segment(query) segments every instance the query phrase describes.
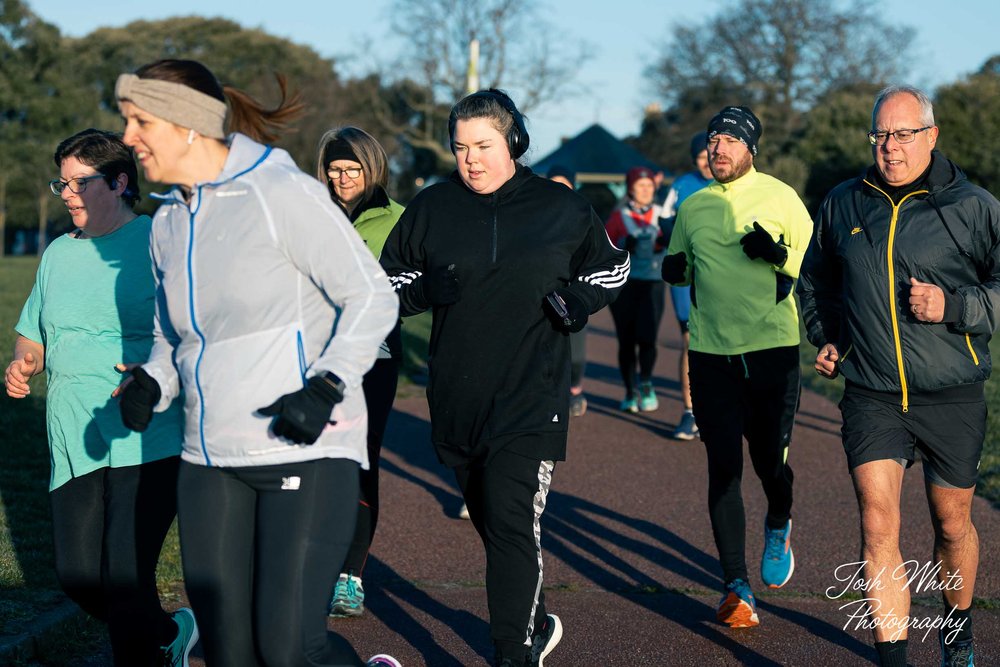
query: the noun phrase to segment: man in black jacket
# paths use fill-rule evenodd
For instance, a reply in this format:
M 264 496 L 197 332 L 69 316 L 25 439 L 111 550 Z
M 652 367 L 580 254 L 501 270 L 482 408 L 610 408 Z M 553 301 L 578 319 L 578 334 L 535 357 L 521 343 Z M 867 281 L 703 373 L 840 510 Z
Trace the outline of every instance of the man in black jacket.
M 813 239 L 803 264 L 799 290 L 809 340 L 819 348 L 815 368 L 822 377 L 845 376 L 846 388 L 840 407 L 844 418 L 843 441 L 860 508 L 864 578 L 873 584 L 867 594 L 881 664 L 905 666 L 909 592 L 899 547 L 901 485 L 905 468 L 921 457 L 935 534 L 934 558 L 928 569 L 941 565 L 936 587 L 943 592 L 945 612 L 939 619 L 942 665 L 973 665 L 973 647 L 970 611 L 978 561 L 978 537 L 970 516 L 985 431 L 986 411 L 983 384 L 990 374 L 989 341 L 1000 315 L 1000 204 L 988 192 L 970 183 L 956 165 L 934 149 L 938 135 L 929 98 L 912 87 L 889 87 L 878 94 L 874 106 L 870 139 L 875 163 L 864 175 L 841 184 L 828 195 L 818 214 Z

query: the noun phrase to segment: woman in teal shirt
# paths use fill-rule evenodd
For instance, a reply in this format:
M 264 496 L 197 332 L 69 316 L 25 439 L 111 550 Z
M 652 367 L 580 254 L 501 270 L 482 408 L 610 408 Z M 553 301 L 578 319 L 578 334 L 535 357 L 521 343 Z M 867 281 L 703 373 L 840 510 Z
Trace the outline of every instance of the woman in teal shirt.
M 371 252 L 378 258 L 387 237 L 404 210 L 402 206 L 388 197 L 386 190 L 388 179 L 388 159 L 383 148 L 375 138 L 360 128 L 348 126 L 327 131 L 320 140 L 317 177 L 327 184 L 332 200 L 343 209 Z M 363 376 L 363 388 L 368 408 L 368 429 L 367 440 L 369 468 L 360 473 L 360 496 L 354 537 L 331 600 L 330 615 L 334 617 L 355 617 L 364 613 L 364 596 L 361 575 L 375 532 L 379 511 L 379 462 L 382 440 L 395 395 L 401 358 L 400 326 L 398 322 L 379 350 L 378 358 L 370 371 Z
M 88 129 L 60 142 L 53 157 L 61 176 L 49 185 L 67 208 L 76 229 L 54 241 L 42 256 L 33 288 L 17 323 L 14 356 L 5 373 L 6 392 L 14 399 L 28 396 L 30 377 L 47 370 L 47 427 L 51 462 L 50 497 L 53 519 L 56 574 L 65 592 L 88 613 L 108 623 L 115 665 L 142 666 L 162 664 L 164 654 L 176 661 L 165 664 L 187 664 L 186 655 L 198 637 L 192 614 L 185 608 L 169 616 L 160 606 L 154 574 L 162 544 L 176 513 L 176 483 L 182 432 L 180 404 L 157 416 L 143 434 L 124 427 L 111 394 L 122 380 L 115 366 L 146 359 L 152 344 L 154 288 L 149 253 L 150 218 L 132 212 L 138 198 L 137 171 L 131 152 L 116 134 Z

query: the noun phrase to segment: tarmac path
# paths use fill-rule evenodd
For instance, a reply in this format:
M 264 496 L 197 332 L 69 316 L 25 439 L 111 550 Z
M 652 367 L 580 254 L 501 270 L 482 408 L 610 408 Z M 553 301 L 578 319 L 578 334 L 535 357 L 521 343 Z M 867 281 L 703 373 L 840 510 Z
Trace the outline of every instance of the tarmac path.
M 860 596 L 856 592 L 835 600 L 859 556 L 858 513 L 840 441 L 840 414 L 833 402 L 804 391 L 788 457 L 796 475 L 792 541 L 797 568 L 789 584 L 775 592 L 761 587 L 758 573 L 765 503 L 748 458 L 742 491 L 746 502 L 748 562 L 762 624 L 754 629 L 733 630 L 714 621 L 722 584 L 707 512 L 707 476 L 704 450 L 699 441 L 683 443 L 669 437 L 682 412 L 676 376 L 678 329 L 667 314 L 655 383 L 660 403 L 659 411 L 630 416 L 617 410 L 622 394 L 616 364 L 616 344 L 607 312 L 594 316 L 588 334 L 587 414 L 571 421 L 568 461 L 557 464 L 542 527 L 547 608 L 564 622 L 564 639 L 546 661 L 546 667 L 636 665 L 865 665 L 875 660 L 870 632 L 850 620 Z M 430 444 L 426 401 L 419 395 L 397 401 L 383 448 L 380 524 L 364 575 L 367 611 L 362 618 L 330 620 L 330 627 L 347 637 L 363 657 L 382 652 L 394 655 L 407 667 L 486 665 L 491 654 L 484 583 L 485 565 L 482 546 L 470 522 L 456 519 L 461 500 L 451 473 L 437 462 Z M 974 612 L 978 665 L 1000 662 L 1000 512 L 978 497 L 973 511 L 982 546 L 976 595 L 993 603 Z M 930 568 L 932 536 L 920 469 L 906 473 L 903 491 L 903 555 Z M 938 665 L 937 629 L 910 631 L 910 664 Z M 913 620 L 923 624 L 941 620 L 940 595 L 926 582 L 914 595 Z

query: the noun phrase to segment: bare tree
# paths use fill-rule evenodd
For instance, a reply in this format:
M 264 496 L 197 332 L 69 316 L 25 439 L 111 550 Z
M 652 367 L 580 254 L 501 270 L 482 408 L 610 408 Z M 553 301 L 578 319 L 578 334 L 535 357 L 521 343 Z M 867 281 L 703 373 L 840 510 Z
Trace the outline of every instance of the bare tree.
M 380 123 L 388 126 L 413 147 L 432 151 L 441 162 L 449 162 L 452 157 L 447 146 L 446 124 L 448 108 L 467 92 L 466 83 L 469 65 L 468 46 L 472 39 L 478 40 L 481 55 L 477 70 L 481 88 L 497 87 L 511 90 L 520 110 L 529 112 L 540 104 L 572 88 L 574 78 L 582 64 L 588 59 L 586 43 L 578 42 L 575 50 L 564 40 L 553 39 L 553 28 L 540 16 L 534 0 L 394 0 L 392 4 L 392 28 L 408 44 L 404 56 L 393 69 L 397 76 L 382 75 L 384 79 L 407 80 L 409 85 L 396 87 L 404 95 L 408 89 L 416 94 L 404 97 L 414 116 L 406 123 L 401 125 L 377 98 L 372 100 L 374 112 Z
M 707 80 L 743 92 L 741 103 L 751 104 L 782 140 L 791 133 L 803 112 L 810 109 L 829 92 L 862 82 L 883 82 L 895 76 L 905 58 L 908 31 L 905 26 L 888 24 L 880 18 L 875 4 L 855 0 L 846 7 L 844 1 L 818 2 L 814 0 L 739 0 L 699 25 L 679 28 L 665 47 L 661 61 L 649 72 L 668 104 L 676 103 L 688 90 L 702 88 Z

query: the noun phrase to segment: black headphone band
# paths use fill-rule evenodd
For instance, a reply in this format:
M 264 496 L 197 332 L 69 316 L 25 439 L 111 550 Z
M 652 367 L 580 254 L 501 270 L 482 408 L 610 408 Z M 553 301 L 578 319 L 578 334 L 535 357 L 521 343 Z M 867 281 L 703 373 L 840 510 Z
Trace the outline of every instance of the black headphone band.
M 515 105 L 512 99 L 504 92 L 495 88 L 478 91 L 471 96 L 487 97 L 494 100 L 512 116 L 513 123 L 507 137 L 508 148 L 513 159 L 518 159 L 527 151 L 530 141 L 524 122 L 524 118 Z

